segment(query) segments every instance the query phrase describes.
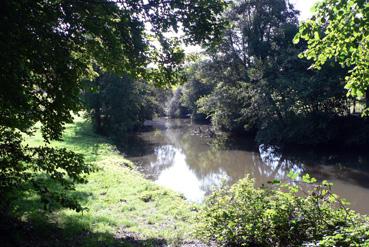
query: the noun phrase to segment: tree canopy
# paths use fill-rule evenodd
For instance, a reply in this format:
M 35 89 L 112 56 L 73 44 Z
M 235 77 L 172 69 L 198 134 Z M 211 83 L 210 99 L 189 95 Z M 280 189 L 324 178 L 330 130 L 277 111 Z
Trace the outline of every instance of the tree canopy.
M 361 98 L 368 92 L 369 84 L 369 63 L 368 59 L 369 53 L 369 5 L 368 1 L 362 0 L 348 0 L 344 1 L 338 0 L 324 0 L 317 3 L 315 7 L 315 13 L 313 17 L 302 24 L 299 31 L 294 40 L 296 44 L 301 39 L 307 41 L 307 48 L 301 55 L 301 56 L 314 61 L 313 68 L 319 68 L 329 60 L 333 60 L 339 63 L 340 65 L 349 69 L 346 79 L 346 87 L 349 95 Z
M 351 108 L 356 102 L 346 97 L 344 78 L 348 68 L 342 68 L 332 61 L 328 61 L 318 70 L 310 70 L 311 62 L 306 59 L 301 59 L 297 56 L 307 48 L 305 43 L 295 44 L 291 42 L 299 31 L 298 12 L 286 0 L 273 0 L 257 1 L 244 0 L 240 1 L 232 1 L 224 16 L 228 24 L 214 49 L 207 49 L 207 58 L 191 65 L 187 72 L 188 80 L 173 98 L 171 112 L 178 113 L 187 111 L 185 114 L 209 119 L 215 129 L 229 132 L 256 135 L 256 139 L 259 143 L 279 145 L 297 144 L 310 146 L 319 145 L 336 144 L 349 146 L 367 144 L 367 138 L 368 134 L 365 121 L 351 114 Z
M 185 0 L 157 1 L 84 1 L 74 0 L 60 1 L 56 0 L 40 1 L 21 0 L 23 1 L 2 1 L 0 11 L 1 63 L 0 80 L 2 84 L 0 95 L 0 124 L 25 130 L 38 121 L 42 121 L 44 138 L 55 138 L 60 137 L 63 123 L 71 120 L 70 111 L 78 110 L 80 90 L 83 86 L 81 82 L 81 78 L 96 76 L 97 69 L 119 73 L 127 73 L 134 76 L 142 76 L 163 83 L 169 79 L 183 55 L 175 40 L 166 37 L 164 33 L 183 29 L 186 43 L 209 43 L 220 31 L 219 27 L 221 23 L 219 15 L 223 8 L 223 1 Z M 157 69 L 161 73 L 154 73 Z
M 35 131 L 32 127 L 39 121 L 44 140 L 48 142 L 55 139 L 60 139 L 65 123 L 72 121 L 72 113 L 81 109 L 80 93 L 86 86 L 83 79 L 91 79 L 103 72 L 122 73 L 138 78 L 144 78 L 160 84 L 168 83 L 175 79 L 176 72 L 180 67 L 184 55 L 179 46 L 179 40 L 171 37 L 166 33 L 183 31 L 183 41 L 189 44 L 210 44 L 221 31 L 222 22 L 220 16 L 225 4 L 222 0 L 171 0 L 167 1 L 143 0 L 134 1 L 114 0 L 24 0 L 17 1 L 5 0 L 0 2 L 0 80 L 1 84 L 0 97 L 0 193 L 1 197 L 24 181 L 30 181 L 43 195 L 50 195 L 51 191 L 47 190 L 47 183 L 36 183 L 38 173 L 45 173 L 48 178 L 59 181 L 60 186 L 67 189 L 73 188 L 73 183 L 67 182 L 68 177 L 74 181 L 82 181 L 82 175 L 89 172 L 90 168 L 84 165 L 80 156 L 64 150 L 32 148 L 22 144 L 22 134 L 31 134 Z M 75 204 L 68 203 L 62 195 L 57 197 L 58 201 L 75 208 Z M 35 176 L 29 176 L 31 170 Z
M 170 91 L 161 88 L 157 88 L 142 80 L 136 80 L 126 75 L 121 77 L 111 74 L 105 73 L 89 83 L 97 90 L 93 92 L 85 92 L 84 97 L 87 108 L 90 112 L 92 122 L 96 133 L 110 137 L 121 145 L 123 139 L 127 136 L 128 133 L 137 130 L 143 126 L 145 120 L 150 120 L 156 115 L 163 114 L 165 110 L 162 102 L 168 101 L 167 97 L 170 96 Z

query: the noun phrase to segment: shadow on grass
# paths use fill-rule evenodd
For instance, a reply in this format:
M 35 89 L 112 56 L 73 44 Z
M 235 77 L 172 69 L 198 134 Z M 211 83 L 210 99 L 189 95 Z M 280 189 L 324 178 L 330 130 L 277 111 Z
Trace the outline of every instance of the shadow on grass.
M 25 222 L 11 218 L 3 218 L 0 219 L 0 245 L 3 247 L 12 247 L 16 246 L 29 247 L 72 247 L 77 246 L 100 247 L 110 246 L 114 247 L 127 246 L 167 246 L 166 241 L 162 239 L 140 239 L 138 235 L 126 232 L 123 231 L 116 235 L 102 232 L 91 232 L 82 224 L 78 224 L 72 219 L 66 219 L 67 221 L 63 227 L 60 227 L 55 224 L 50 223 L 45 220 L 41 220 Z M 97 219 L 100 221 L 103 219 Z
M 119 227 L 107 217 L 101 216 L 93 216 L 88 213 L 75 213 L 68 210 L 62 211 L 60 206 L 56 205 L 52 205 L 53 213 L 43 210 L 43 205 L 40 201 L 38 196 L 25 188 L 24 191 L 20 189 L 15 193 L 9 201 L 15 202 L 10 205 L 12 216 L 5 216 L 0 212 L 0 247 L 14 246 L 31 247 L 43 247 L 86 246 L 90 247 L 111 246 L 167 246 L 166 241 L 162 239 L 146 238 L 139 235 L 122 230 L 111 230 Z M 104 151 L 102 145 L 107 144 L 107 140 L 93 133 L 91 126 L 87 121 L 75 123 L 72 128 L 67 129 L 62 145 L 71 148 L 75 151 L 85 154 L 90 161 L 93 161 L 100 153 Z M 92 193 L 73 191 L 68 194 L 84 205 L 88 201 L 95 200 Z
M 67 134 L 63 136 L 63 143 L 70 145 L 81 147 L 82 149 L 87 148 L 85 149 L 92 147 L 90 146 L 98 147 L 99 144 L 105 144 L 107 143 L 107 139 L 95 133 L 94 132 L 92 128 L 91 123 L 88 121 L 84 121 L 82 122 L 77 122 L 73 124 L 73 126 L 72 130 L 68 131 L 67 130 Z
M 114 227 L 114 223 L 107 217 L 101 216 L 92 216 L 85 212 L 77 213 L 67 210 L 62 212 L 59 204 L 52 204 L 52 211 L 43 210 L 43 205 L 37 196 L 19 192 L 14 195 L 17 199 L 13 206 L 11 206 L 11 216 L 5 215 L 0 212 L 0 246 L 5 247 L 21 246 L 24 247 L 41 247 L 84 246 L 88 247 L 123 246 L 167 246 L 166 240 L 158 239 L 145 238 L 137 234 L 126 231 L 122 228 L 114 233 L 110 233 L 106 230 L 91 232 L 95 228 L 94 224 Z M 74 191 L 67 193 L 72 197 L 77 199 L 81 203 L 90 200 L 95 200 L 91 193 Z
M 75 213 L 71 211 L 60 213 L 62 208 L 58 205 L 52 205 L 52 212 L 42 209 L 43 205 L 36 196 L 31 196 L 21 193 L 17 193 L 17 200 L 12 208 L 11 216 L 4 216 L 0 214 L 0 247 L 11 247 L 15 246 L 24 247 L 62 247 L 66 246 L 71 247 L 94 247 L 149 246 L 168 246 L 164 239 L 145 238 L 137 234 L 126 231 L 122 228 L 114 233 L 110 233 L 106 230 L 92 232 L 92 229 L 96 229 L 95 224 L 100 225 L 115 227 L 113 222 L 107 217 L 101 216 L 92 216 L 83 212 L 79 213 Z M 83 203 L 89 200 L 94 200 L 91 193 L 87 193 L 75 191 L 69 194 Z M 58 211 L 60 215 L 55 217 Z

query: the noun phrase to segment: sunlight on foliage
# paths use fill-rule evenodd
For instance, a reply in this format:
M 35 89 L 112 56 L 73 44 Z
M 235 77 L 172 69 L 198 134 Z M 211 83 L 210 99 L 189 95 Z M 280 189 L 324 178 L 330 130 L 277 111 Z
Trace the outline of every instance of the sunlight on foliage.
M 214 240 L 222 246 L 332 246 L 369 246 L 369 220 L 366 216 L 362 216 L 347 208 L 345 202 L 330 191 L 333 185 L 324 180 L 321 184 L 316 184 L 316 179 L 304 174 L 302 183 L 297 181 L 291 184 L 281 183 L 274 183 L 270 186 L 258 188 L 254 188 L 254 180 L 247 177 L 229 188 L 225 186 L 214 193 L 207 199 L 198 219 L 198 235 L 207 241 Z M 289 177 L 296 178 L 295 174 L 291 172 Z

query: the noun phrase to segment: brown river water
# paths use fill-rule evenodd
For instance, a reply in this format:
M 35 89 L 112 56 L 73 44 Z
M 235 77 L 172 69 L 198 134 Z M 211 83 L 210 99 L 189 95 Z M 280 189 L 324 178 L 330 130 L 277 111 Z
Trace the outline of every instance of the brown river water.
M 287 180 L 287 175 L 291 170 L 303 174 L 308 173 L 319 180 L 328 180 L 334 184 L 334 192 L 350 201 L 350 207 L 362 213 L 369 214 L 369 155 L 359 154 L 347 150 L 346 154 L 340 153 L 319 154 L 310 150 L 303 150 L 287 155 L 278 153 L 275 148 L 267 148 L 262 145 L 258 146 L 250 139 L 232 140 L 226 144 L 221 139 L 212 137 L 209 126 L 192 123 L 190 119 L 167 119 L 163 118 L 145 122 L 148 128 L 144 131 L 138 133 L 128 141 L 128 145 L 124 145 L 125 155 L 137 164 L 140 170 L 150 179 L 163 186 L 183 194 L 189 200 L 195 202 L 202 202 L 205 196 L 209 194 L 213 188 L 224 182 L 231 184 L 248 175 L 255 179 L 257 187 L 274 179 Z

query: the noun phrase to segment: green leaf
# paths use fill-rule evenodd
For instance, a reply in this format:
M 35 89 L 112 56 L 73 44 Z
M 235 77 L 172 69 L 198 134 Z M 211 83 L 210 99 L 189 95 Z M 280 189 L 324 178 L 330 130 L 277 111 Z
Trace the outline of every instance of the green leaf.
M 300 37 L 298 33 L 294 38 L 293 41 L 294 44 L 298 44 L 300 41 Z
M 287 176 L 292 180 L 296 180 L 297 178 L 300 174 L 299 172 L 295 172 L 291 170 L 288 174 Z
M 314 39 L 319 40 L 320 38 L 319 32 L 317 31 L 315 31 L 314 34 Z

